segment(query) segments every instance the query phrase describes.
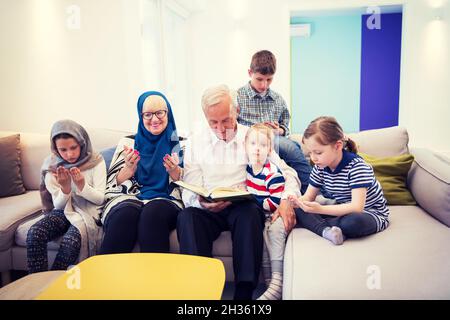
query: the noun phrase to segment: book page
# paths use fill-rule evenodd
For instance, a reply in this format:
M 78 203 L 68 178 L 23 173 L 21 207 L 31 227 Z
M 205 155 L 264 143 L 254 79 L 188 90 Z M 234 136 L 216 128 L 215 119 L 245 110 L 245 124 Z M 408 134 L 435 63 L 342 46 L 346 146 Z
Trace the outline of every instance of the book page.
M 250 194 L 248 191 L 235 188 L 227 187 L 216 187 L 218 188 L 214 188 L 211 192 L 211 197 L 215 198 L 224 197 L 229 197 L 233 196 L 246 195 Z
M 175 181 L 174 183 L 180 186 L 204 197 L 208 197 L 209 195 L 208 191 L 204 188 L 202 187 L 189 184 L 182 181 Z

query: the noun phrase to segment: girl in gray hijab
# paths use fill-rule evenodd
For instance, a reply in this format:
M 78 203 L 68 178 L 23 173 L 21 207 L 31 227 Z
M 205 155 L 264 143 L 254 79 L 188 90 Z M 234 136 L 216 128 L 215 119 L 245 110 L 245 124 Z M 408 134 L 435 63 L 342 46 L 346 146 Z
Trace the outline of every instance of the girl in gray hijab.
M 103 204 L 106 182 L 106 167 L 102 156 L 97 153 L 93 152 L 90 138 L 82 126 L 71 120 L 62 120 L 55 123 L 52 128 L 50 141 L 52 154 L 45 159 L 41 171 L 41 185 L 40 189 L 44 215 L 31 227 L 27 235 L 27 255 L 29 272 L 33 273 L 48 270 L 47 242 L 62 236 L 61 244 L 51 270 L 65 270 L 71 265 L 96 253 L 97 241 L 99 241 L 101 229 L 97 226 L 94 219 L 98 214 L 98 207 Z

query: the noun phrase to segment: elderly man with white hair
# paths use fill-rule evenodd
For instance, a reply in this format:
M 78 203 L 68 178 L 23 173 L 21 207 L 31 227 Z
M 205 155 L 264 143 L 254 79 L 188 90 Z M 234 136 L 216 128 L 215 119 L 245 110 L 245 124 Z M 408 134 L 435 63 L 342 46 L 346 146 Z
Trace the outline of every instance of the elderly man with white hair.
M 259 277 L 263 248 L 264 215 L 257 203 L 250 200 L 231 203 L 227 201 L 209 202 L 185 188 L 182 195 L 186 208 L 178 215 L 177 230 L 181 253 L 212 257 L 212 244 L 223 231 L 231 230 L 233 245 L 233 265 L 236 287 L 234 295 L 234 300 L 250 300 Z M 234 95 L 225 84 L 207 89 L 204 93 L 202 99 L 202 107 L 209 126 L 201 130 L 188 139 L 184 159 L 184 181 L 190 184 L 201 186 L 209 190 L 218 187 L 232 187 L 245 186 L 247 159 L 244 144 L 245 137 L 248 127 L 241 125 L 237 123 L 238 108 L 235 101 Z M 273 216 L 282 217 L 287 233 L 296 225 L 295 213 L 287 197 L 291 194 L 299 195 L 300 183 L 296 172 L 291 168 L 273 151 L 269 159 L 280 168 L 286 180 L 285 190 L 279 207 Z

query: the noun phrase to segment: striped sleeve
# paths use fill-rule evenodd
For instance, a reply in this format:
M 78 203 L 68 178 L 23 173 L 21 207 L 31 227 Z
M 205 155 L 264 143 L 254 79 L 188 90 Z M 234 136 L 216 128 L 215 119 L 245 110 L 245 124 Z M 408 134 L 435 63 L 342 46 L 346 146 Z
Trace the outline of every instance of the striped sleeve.
M 353 165 L 353 166 L 349 171 L 348 178 L 349 176 L 349 185 L 351 189 L 360 188 L 368 188 L 373 185 L 375 179 L 374 175 L 373 170 L 369 165 L 362 161 L 359 161 Z
M 317 188 L 321 188 L 324 182 L 323 181 L 323 172 L 321 172 L 319 168 L 315 165 L 312 170 L 309 179 L 309 184 L 310 184 Z
M 282 174 L 278 171 L 268 176 L 265 181 L 266 187 L 270 194 L 270 196 L 264 199 L 263 204 L 263 208 L 268 211 L 274 212 L 280 204 L 281 198 L 284 191 L 285 180 Z

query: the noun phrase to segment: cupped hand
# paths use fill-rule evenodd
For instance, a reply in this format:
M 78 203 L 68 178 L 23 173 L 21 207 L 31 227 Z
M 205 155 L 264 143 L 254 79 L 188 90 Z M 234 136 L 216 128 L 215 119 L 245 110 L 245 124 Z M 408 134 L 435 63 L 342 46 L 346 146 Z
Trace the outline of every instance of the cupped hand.
M 68 169 L 67 169 L 62 166 L 60 166 L 56 169 L 56 173 L 54 173 L 54 176 L 62 191 L 66 194 L 70 193 L 71 189 L 71 177 Z
M 85 179 L 83 174 L 80 170 L 80 169 L 76 167 L 72 167 L 69 171 L 71 177 L 74 183 L 79 191 L 82 191 L 85 185 Z

